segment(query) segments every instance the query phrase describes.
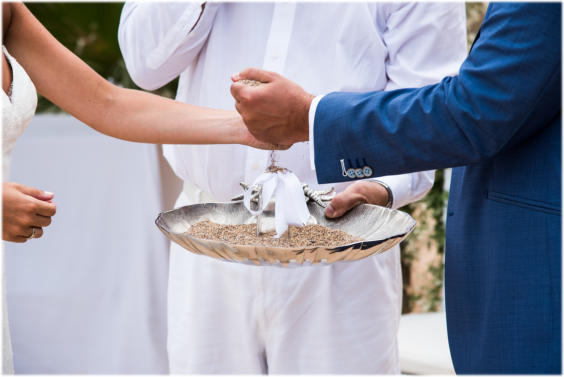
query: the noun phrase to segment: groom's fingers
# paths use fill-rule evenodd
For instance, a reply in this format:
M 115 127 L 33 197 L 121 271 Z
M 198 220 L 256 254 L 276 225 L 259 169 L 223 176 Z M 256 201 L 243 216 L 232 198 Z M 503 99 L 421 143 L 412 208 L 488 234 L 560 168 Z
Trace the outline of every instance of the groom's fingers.
M 288 150 L 291 146 L 292 148 L 292 144 L 287 145 L 283 144 L 276 144 L 275 147 L 276 150 Z
M 231 93 L 233 97 L 236 101 L 235 105 L 238 112 L 241 113 L 240 108 L 241 110 L 241 102 L 245 102 L 249 100 L 249 96 L 248 92 L 249 88 L 245 85 L 244 84 L 240 84 L 236 82 L 236 83 L 232 84 L 230 90 Z
M 273 72 L 267 71 L 261 69 L 250 67 L 252 68 L 247 68 L 237 74 L 233 75 L 232 78 L 233 81 L 245 80 L 253 80 L 258 81 L 264 83 L 268 83 L 272 81 L 276 78 L 277 74 Z
M 230 88 L 230 92 L 236 101 L 246 105 L 254 99 L 265 97 L 263 96 L 271 90 L 267 90 L 266 86 L 252 86 L 239 82 L 242 80 L 251 80 L 258 81 L 265 84 L 273 81 L 280 76 L 273 72 L 263 70 L 256 68 L 248 68 L 231 77 L 233 83 Z
M 240 102 L 236 102 L 235 105 L 236 111 L 240 114 L 243 121 L 247 127 L 248 129 L 249 127 L 249 122 L 251 121 L 244 107 Z M 251 129 L 248 130 L 251 131 Z
M 237 102 L 236 100 L 235 105 L 236 110 L 241 116 L 242 114 L 243 109 L 241 103 L 238 101 Z M 235 95 L 232 90 L 232 95 L 235 96 Z
M 258 109 L 256 108 L 253 109 L 250 105 L 256 98 L 257 93 L 253 90 L 256 89 L 243 84 L 233 83 L 230 90 L 232 95 L 236 101 L 235 103 L 235 107 L 237 111 L 242 117 L 246 124 L 249 126 L 249 122 L 253 116 L 256 116 Z

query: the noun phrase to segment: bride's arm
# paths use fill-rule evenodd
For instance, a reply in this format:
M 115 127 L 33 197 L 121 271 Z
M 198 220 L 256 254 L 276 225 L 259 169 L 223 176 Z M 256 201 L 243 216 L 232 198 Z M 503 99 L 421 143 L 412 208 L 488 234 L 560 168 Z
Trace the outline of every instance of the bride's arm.
M 11 20 L 5 36 L 5 44 L 10 52 L 24 68 L 40 93 L 67 112 L 102 133 L 122 139 L 141 142 L 172 144 L 203 144 L 238 143 L 262 147 L 249 133 L 236 112 L 211 109 L 184 104 L 168 99 L 140 91 L 120 88 L 112 84 L 103 78 L 55 39 L 22 3 L 8 3 L 11 7 Z

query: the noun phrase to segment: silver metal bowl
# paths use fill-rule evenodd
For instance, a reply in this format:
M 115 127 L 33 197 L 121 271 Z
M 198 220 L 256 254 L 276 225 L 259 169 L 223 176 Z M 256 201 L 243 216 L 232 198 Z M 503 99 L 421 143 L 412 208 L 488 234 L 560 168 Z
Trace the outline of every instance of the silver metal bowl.
M 270 265 L 287 266 L 307 264 L 323 264 L 362 259 L 373 254 L 382 253 L 402 241 L 415 227 L 416 221 L 406 213 L 374 205 L 364 204 L 356 207 L 340 218 L 336 219 L 327 219 L 324 214 L 324 208 L 313 202 L 308 203 L 308 208 L 315 223 L 331 228 L 342 230 L 365 241 L 334 247 L 313 246 L 290 248 L 274 247 L 255 245 L 233 245 L 221 241 L 196 238 L 186 233 L 190 226 L 200 221 L 207 220 L 220 224 L 229 225 L 256 223 L 256 218 L 249 213 L 241 201 L 225 203 L 205 203 L 186 206 L 159 214 L 155 222 L 159 229 L 170 239 L 191 252 L 227 261 L 259 265 Z

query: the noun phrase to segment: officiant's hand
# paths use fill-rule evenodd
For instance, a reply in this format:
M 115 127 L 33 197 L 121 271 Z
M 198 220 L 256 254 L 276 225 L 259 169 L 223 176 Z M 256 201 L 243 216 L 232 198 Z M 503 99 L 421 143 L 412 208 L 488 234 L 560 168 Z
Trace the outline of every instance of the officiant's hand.
M 326 209 L 325 214 L 327 218 L 336 218 L 340 217 L 353 208 L 361 204 L 372 204 L 384 206 L 388 203 L 389 198 L 387 189 L 377 182 L 371 181 L 357 181 L 335 196 Z
M 298 85 L 276 73 L 253 68 L 249 68 L 232 76 L 231 92 L 236 101 L 236 109 L 241 115 L 250 132 L 259 140 L 273 144 L 288 145 L 298 142 L 309 140 L 309 124 L 308 120 L 309 108 L 314 96 L 306 92 Z M 258 86 L 251 86 L 238 82 L 245 79 L 264 83 Z
M 56 205 L 51 201 L 55 194 L 15 183 L 3 183 L 3 184 L 2 198 L 3 234 L 3 240 L 14 242 L 25 242 L 33 236 L 32 238 L 38 238 L 42 236 L 43 232 L 42 228 L 51 224 L 51 217 L 56 213 Z

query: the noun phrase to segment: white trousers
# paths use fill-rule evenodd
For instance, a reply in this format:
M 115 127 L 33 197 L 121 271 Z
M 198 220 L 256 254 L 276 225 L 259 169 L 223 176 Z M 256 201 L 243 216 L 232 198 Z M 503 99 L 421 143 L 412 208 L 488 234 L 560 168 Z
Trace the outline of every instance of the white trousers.
M 171 373 L 194 374 L 348 374 L 367 373 L 372 374 L 399 373 L 398 347 L 396 338 L 401 310 L 401 272 L 398 248 L 363 260 L 323 266 L 308 266 L 289 268 L 246 265 L 228 262 L 193 254 L 172 242 L 171 249 L 168 300 L 168 350 Z M 212 199 L 202 194 L 181 193 L 175 207 Z

